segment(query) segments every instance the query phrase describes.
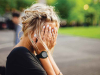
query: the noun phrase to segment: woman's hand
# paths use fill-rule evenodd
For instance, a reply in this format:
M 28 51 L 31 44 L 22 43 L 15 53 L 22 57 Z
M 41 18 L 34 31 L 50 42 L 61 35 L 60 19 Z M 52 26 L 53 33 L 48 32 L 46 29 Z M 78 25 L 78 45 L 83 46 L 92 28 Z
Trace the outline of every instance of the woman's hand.
M 51 29 L 52 28 L 48 25 L 44 26 L 43 27 L 41 33 L 41 37 L 42 41 L 46 44 L 49 50 L 53 48 L 55 46 L 57 37 L 57 28 L 56 27 Z M 37 42 L 36 43 L 36 44 L 38 48 L 38 50 L 36 48 L 37 52 L 39 50 L 41 52 L 42 51 L 46 51 L 46 50 L 41 42 L 40 37 L 39 37 Z M 33 40 L 35 43 L 36 39 L 36 34 L 34 34 Z

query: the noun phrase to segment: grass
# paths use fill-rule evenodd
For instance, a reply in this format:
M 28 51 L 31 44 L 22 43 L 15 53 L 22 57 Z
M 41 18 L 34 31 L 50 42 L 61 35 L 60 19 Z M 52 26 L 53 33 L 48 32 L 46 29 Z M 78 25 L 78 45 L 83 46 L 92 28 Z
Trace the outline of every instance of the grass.
M 91 27 L 71 27 L 59 28 L 58 34 L 59 32 L 59 34 L 68 35 L 79 36 L 83 37 L 94 38 L 100 39 L 100 27 L 98 26 L 93 27 L 95 26 Z

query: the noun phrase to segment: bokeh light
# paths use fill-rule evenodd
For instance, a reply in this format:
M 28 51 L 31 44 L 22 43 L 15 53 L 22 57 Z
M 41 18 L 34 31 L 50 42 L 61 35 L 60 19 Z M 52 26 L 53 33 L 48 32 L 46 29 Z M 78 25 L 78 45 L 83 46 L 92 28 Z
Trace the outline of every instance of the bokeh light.
M 87 4 L 84 5 L 84 10 L 87 10 L 89 7 L 89 5 Z

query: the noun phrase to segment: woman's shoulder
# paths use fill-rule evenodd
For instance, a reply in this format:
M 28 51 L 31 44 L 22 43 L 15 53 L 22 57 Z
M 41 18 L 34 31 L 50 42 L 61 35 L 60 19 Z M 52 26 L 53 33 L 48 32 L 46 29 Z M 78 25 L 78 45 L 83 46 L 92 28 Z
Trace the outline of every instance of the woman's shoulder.
M 26 48 L 22 46 L 18 47 L 16 47 L 10 52 L 15 54 L 20 52 L 21 53 L 28 52 L 30 51 Z
M 20 55 L 22 55 L 30 52 L 29 51 L 27 48 L 21 46 L 19 47 L 15 47 L 9 54 L 7 58 L 14 57 Z
M 12 53 L 23 52 L 28 52 L 28 49 L 22 46 L 18 47 L 16 47 L 10 52 Z
M 11 51 L 7 57 L 7 61 L 13 61 L 11 60 L 17 61 L 21 60 L 22 61 L 30 61 L 30 60 L 34 61 L 38 61 L 38 60 L 34 54 L 30 52 L 27 48 L 23 47 L 17 47 L 15 48 Z
M 24 69 L 26 70 L 27 68 L 26 74 L 27 72 L 28 74 L 30 70 L 30 73 L 32 70 L 32 74 L 35 73 L 37 73 L 39 75 L 41 72 L 41 75 L 45 74 L 43 75 L 46 75 L 46 73 L 44 69 L 42 67 L 40 62 L 36 57 L 35 55 L 30 52 L 27 48 L 23 47 L 17 47 L 13 49 L 10 53 L 7 58 L 7 63 L 6 61 L 7 65 L 5 66 L 11 65 L 9 66 L 19 67 L 17 68 L 21 67 L 19 68 Z M 19 70 L 18 68 L 17 70 Z M 15 69 L 16 69 L 16 68 L 15 67 Z M 42 74 L 42 73 L 43 73 L 43 74 Z

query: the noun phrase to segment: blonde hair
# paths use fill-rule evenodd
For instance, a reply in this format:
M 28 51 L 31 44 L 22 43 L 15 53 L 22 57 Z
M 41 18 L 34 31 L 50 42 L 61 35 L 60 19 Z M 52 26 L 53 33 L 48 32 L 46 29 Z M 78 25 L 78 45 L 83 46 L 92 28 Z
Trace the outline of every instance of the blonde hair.
M 56 27 L 59 28 L 59 19 L 55 12 L 54 7 L 50 6 L 48 6 L 44 4 L 36 3 L 38 4 L 33 4 L 31 7 L 24 10 L 25 15 L 21 17 L 22 23 L 23 25 L 22 26 L 23 36 L 27 36 L 28 35 L 31 42 L 34 46 L 38 49 L 36 46 L 36 44 L 34 42 L 32 43 L 31 34 L 34 32 L 37 36 L 37 40 L 38 38 L 38 36 L 41 40 L 41 42 L 46 49 L 47 51 L 48 49 L 48 48 L 44 42 L 42 40 L 40 35 L 43 25 L 48 21 L 52 22 L 56 22 Z

